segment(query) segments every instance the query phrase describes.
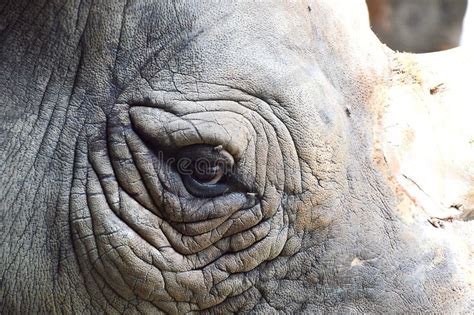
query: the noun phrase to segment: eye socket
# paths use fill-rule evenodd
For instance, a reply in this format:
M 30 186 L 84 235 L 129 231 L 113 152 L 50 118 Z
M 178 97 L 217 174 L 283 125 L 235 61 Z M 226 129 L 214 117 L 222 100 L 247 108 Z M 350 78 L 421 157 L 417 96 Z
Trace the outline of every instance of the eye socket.
M 197 197 L 208 198 L 219 196 L 224 194 L 230 190 L 233 184 L 231 176 L 234 164 L 233 157 L 220 146 L 215 147 L 207 145 L 192 145 L 179 150 L 176 168 L 181 177 L 188 192 Z

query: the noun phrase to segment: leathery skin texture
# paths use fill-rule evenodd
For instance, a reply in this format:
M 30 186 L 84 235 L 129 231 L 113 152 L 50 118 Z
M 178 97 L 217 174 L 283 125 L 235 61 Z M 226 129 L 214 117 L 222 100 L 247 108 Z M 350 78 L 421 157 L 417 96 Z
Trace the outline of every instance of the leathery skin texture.
M 472 282 L 460 272 L 450 244 L 442 238 L 433 238 L 429 222 L 405 223 L 397 213 L 398 200 L 373 155 L 372 127 L 378 102 L 377 89 L 390 83 L 393 54 L 371 34 L 364 1 L 244 1 L 4 1 L 0 5 L 1 175 L 1 257 L 0 306 L 3 313 L 225 313 L 422 312 L 472 312 Z M 213 162 L 212 177 L 186 175 L 199 158 Z M 186 158 L 192 163 L 178 164 Z

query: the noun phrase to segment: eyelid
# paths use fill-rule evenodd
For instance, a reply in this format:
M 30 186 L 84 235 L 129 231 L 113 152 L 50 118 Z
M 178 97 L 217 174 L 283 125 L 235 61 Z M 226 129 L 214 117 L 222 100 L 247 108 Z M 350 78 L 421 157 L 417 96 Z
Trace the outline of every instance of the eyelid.
M 216 168 L 218 168 L 217 173 L 218 171 L 218 176 L 214 177 L 216 178 L 206 183 L 207 184 L 216 184 L 222 179 L 225 174 L 225 172 L 221 167 L 217 166 L 213 167 Z
M 204 198 L 210 198 L 225 194 L 231 189 L 227 184 L 223 183 L 212 184 L 210 185 L 206 183 L 201 183 L 197 181 L 189 175 L 183 175 L 182 178 L 188 192 L 193 195 L 197 197 Z
M 217 146 L 222 145 L 234 158 L 239 159 L 244 152 L 242 150 L 248 146 L 248 139 L 252 138 L 251 127 L 247 121 L 239 114 L 230 112 L 197 112 L 185 115 L 179 116 L 171 112 L 167 112 L 160 108 L 136 105 L 132 105 L 129 110 L 130 118 L 133 128 L 141 136 L 163 148 L 172 149 L 180 149 L 188 146 L 206 143 L 213 146 Z M 231 136 L 238 134 L 239 137 Z

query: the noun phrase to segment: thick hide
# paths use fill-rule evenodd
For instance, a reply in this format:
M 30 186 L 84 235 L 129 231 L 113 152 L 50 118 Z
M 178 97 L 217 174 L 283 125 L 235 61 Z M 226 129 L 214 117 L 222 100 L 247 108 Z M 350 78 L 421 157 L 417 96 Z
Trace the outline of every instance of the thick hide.
M 403 128 L 388 130 L 386 126 L 399 114 L 397 101 L 425 102 L 419 95 L 455 87 L 455 83 L 421 85 L 410 80 L 418 68 L 430 68 L 429 59 L 399 55 L 382 45 L 370 30 L 365 1 L 322 0 L 314 1 L 46 1 L 6 0 L 0 3 L 0 217 L 0 313 L 126 313 L 249 312 L 254 313 L 473 312 L 472 223 L 465 215 L 445 221 L 441 212 L 437 226 L 398 180 L 397 161 L 411 160 L 391 146 Z M 473 177 L 464 177 L 463 190 Z M 399 172 L 411 177 L 411 168 Z

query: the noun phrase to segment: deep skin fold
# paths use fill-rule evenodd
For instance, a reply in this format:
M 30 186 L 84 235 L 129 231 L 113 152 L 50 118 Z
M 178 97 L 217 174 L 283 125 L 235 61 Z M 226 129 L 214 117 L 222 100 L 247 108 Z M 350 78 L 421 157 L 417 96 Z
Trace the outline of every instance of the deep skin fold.
M 221 6 L 211 3 L 71 2 L 45 2 L 40 10 L 25 1 L 6 2 L 0 14 L 8 27 L 1 33 L 0 84 L 2 99 L 2 153 L 1 312 L 168 312 L 209 311 L 297 312 L 468 311 L 473 308 L 468 284 L 457 272 L 450 250 L 444 243 L 431 241 L 423 232 L 431 226 L 402 223 L 396 212 L 396 200 L 371 156 L 372 93 L 377 86 L 390 80 L 390 53 L 378 44 L 359 14 L 342 10 L 343 1 L 318 1 L 306 3 L 240 2 Z M 240 179 L 257 194 L 257 206 L 250 211 L 239 211 L 249 202 L 243 193 L 232 199 L 222 197 L 208 202 L 210 215 L 232 214 L 217 226 L 176 228 L 170 222 L 171 215 L 184 218 L 207 202 L 189 195 L 177 174 L 159 170 L 155 157 L 132 127 L 129 107 L 146 103 L 152 110 L 149 116 L 137 118 L 155 131 L 156 143 L 165 148 L 202 143 L 222 146 L 235 157 Z

